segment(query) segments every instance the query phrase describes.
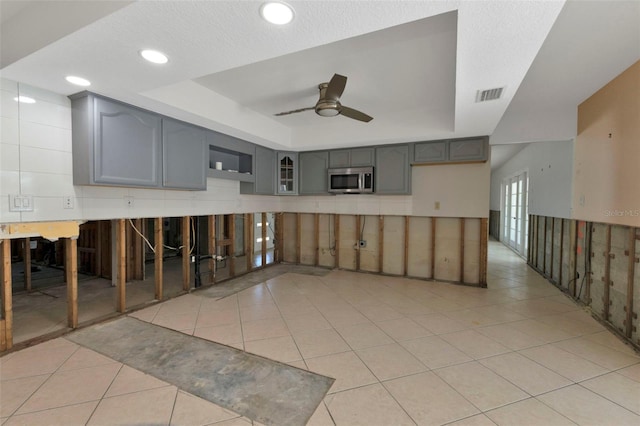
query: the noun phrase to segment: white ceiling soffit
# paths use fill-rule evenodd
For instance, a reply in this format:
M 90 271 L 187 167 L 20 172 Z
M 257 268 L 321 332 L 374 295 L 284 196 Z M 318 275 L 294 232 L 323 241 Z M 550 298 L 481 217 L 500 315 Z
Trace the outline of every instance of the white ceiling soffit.
M 571 1 L 567 2 L 530 68 L 523 82 L 491 138 L 491 144 L 574 139 L 577 131 L 577 106 L 634 63 L 640 59 L 640 0 L 626 1 Z
M 138 1 L 74 31 L 70 23 L 68 35 L 58 38 L 2 69 L 2 76 L 66 95 L 80 91 L 63 80 L 68 73 L 83 76 L 93 81 L 90 90 L 267 145 L 301 150 L 359 144 L 373 144 L 492 134 L 524 77 L 562 7 L 563 1 L 290 1 L 296 12 L 293 23 L 277 28 L 261 20 L 258 11 L 262 1 Z M 344 117 L 324 118 L 311 112 L 276 118 L 273 113 L 316 103 L 315 85 L 329 79 L 335 71 L 350 77 L 341 101 L 375 117 L 368 125 Z M 164 51 L 171 60 L 165 67 L 151 66 L 138 56 L 139 49 L 152 48 Z M 475 100 L 476 91 L 505 86 L 501 99 L 477 104 Z M 234 85 L 229 89 L 208 89 L 197 82 L 214 85 L 218 74 Z M 309 63 L 291 62 L 290 54 L 305 57 Z M 264 82 L 266 87 L 250 89 L 254 80 Z M 334 46 L 344 42 L 346 47 L 337 53 Z M 7 21 L 11 24 L 22 12 Z M 272 74 L 259 74 L 262 69 Z

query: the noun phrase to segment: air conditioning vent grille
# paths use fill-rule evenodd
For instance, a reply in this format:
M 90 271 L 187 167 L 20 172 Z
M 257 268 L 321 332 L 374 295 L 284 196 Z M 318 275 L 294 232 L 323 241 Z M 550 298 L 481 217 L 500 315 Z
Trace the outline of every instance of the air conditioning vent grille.
M 500 99 L 504 89 L 504 87 L 496 88 L 484 90 L 478 90 L 476 96 L 476 102 L 482 102 Z

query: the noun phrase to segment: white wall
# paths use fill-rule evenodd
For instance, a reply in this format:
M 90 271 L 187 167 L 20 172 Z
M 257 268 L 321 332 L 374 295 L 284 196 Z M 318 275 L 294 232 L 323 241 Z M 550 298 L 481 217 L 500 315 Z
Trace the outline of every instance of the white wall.
M 252 196 L 239 194 L 239 182 L 209 178 L 206 191 L 185 191 L 73 185 L 72 167 L 71 116 L 70 101 L 64 96 L 3 79 L 0 89 L 1 106 L 0 165 L 0 223 L 66 220 L 96 220 L 100 219 L 195 215 L 279 211 L 382 215 L 409 215 L 449 217 L 487 217 L 489 208 L 489 190 L 490 168 L 489 162 L 479 164 L 412 167 L 412 195 L 402 196 L 356 195 L 322 196 Z M 9 194 L 30 195 L 34 196 L 34 212 L 9 212 Z M 36 98 L 36 104 L 26 104 L 13 101 L 19 94 Z M 70 195 L 73 200 L 73 209 L 63 209 L 63 199 Z M 134 205 L 129 207 L 127 202 L 132 196 Z M 436 211 L 435 202 L 440 202 L 440 208 Z
M 573 168 L 573 149 L 574 141 L 543 142 L 531 143 L 498 169 L 491 173 L 491 198 L 490 202 L 491 210 L 501 210 L 501 186 L 504 179 L 524 171 L 529 173 L 529 213 L 533 214 L 563 218 L 571 218 L 571 211 Z

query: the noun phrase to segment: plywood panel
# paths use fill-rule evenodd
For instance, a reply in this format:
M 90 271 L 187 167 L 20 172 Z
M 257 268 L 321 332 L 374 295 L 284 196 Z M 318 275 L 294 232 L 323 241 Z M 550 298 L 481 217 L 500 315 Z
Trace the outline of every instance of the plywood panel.
M 334 227 L 335 223 L 333 214 L 320 214 L 319 221 L 319 265 L 321 266 L 333 268 L 335 267 L 335 231 Z
M 339 252 L 338 254 L 340 258 L 339 265 L 341 269 L 355 270 L 356 266 L 356 251 L 355 247 L 356 243 L 356 217 L 353 215 L 340 215 L 339 235 L 338 238 Z
M 360 249 L 360 269 L 364 271 L 375 272 L 379 272 L 379 225 L 379 216 L 360 216 L 361 238 L 366 241 L 366 247 Z
M 284 213 L 282 216 L 282 247 L 283 251 L 282 256 L 283 261 L 289 263 L 296 263 L 296 242 L 297 238 L 296 215 L 295 213 Z
M 409 241 L 408 260 L 407 264 L 408 268 L 407 275 L 414 277 L 425 278 L 431 278 L 431 218 L 425 217 L 410 217 L 410 231 L 408 234 Z
M 460 227 L 460 219 L 454 218 L 437 218 L 436 239 L 435 262 L 435 272 L 434 276 L 436 280 L 458 281 L 460 276 L 459 251 Z
M 404 216 L 385 216 L 384 223 L 384 247 L 383 272 L 388 274 L 399 275 L 404 275 L 404 248 L 405 244 L 404 237 L 404 232 L 405 220 Z
M 465 223 L 464 248 L 464 267 L 463 282 L 470 284 L 479 284 L 480 260 L 480 229 L 481 219 L 466 218 Z
M 300 219 L 300 263 L 306 265 L 315 265 L 315 256 L 316 252 L 315 241 L 315 227 L 314 214 L 303 213 L 299 215 Z

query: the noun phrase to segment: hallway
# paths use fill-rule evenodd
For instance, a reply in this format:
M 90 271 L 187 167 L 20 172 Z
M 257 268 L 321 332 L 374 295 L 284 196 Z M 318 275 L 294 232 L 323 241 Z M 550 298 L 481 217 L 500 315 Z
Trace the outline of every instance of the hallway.
M 334 270 L 320 276 L 289 272 L 222 299 L 214 297 L 210 288 L 198 291 L 128 314 L 146 322 L 239 349 L 337 379 L 307 424 L 314 425 L 390 425 L 441 424 L 470 425 L 553 425 L 565 424 L 632 425 L 640 424 L 640 357 L 501 243 L 489 241 L 488 289 L 482 289 L 436 282 Z M 256 421 L 182 391 L 172 383 L 165 382 L 74 343 L 63 337 L 0 357 L 0 417 L 3 425 L 104 424 L 260 425 Z M 203 371 L 193 371 L 194 381 Z

